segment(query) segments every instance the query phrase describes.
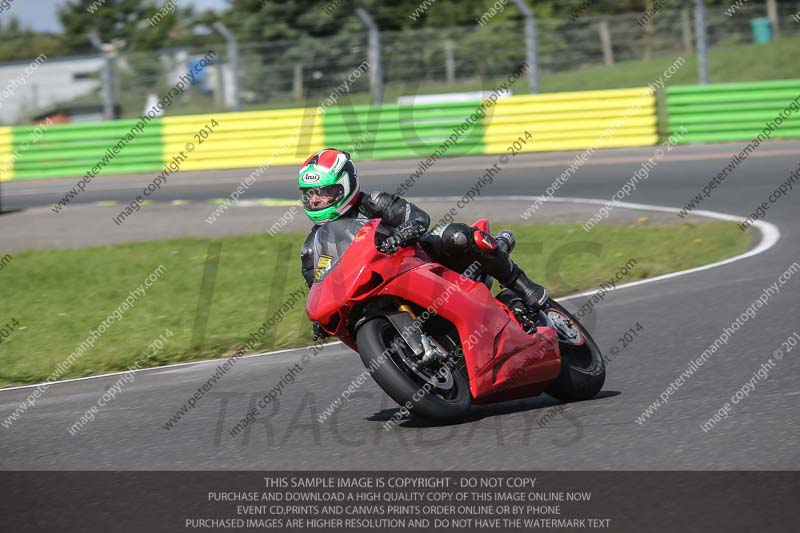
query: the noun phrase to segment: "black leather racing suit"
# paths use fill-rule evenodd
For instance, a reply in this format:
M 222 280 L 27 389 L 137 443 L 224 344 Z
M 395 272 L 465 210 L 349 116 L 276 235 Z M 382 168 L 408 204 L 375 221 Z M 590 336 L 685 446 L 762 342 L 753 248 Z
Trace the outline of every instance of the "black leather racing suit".
M 521 271 L 512 261 L 507 253 L 497 247 L 491 235 L 479 233 L 476 240 L 476 229 L 461 223 L 450 223 L 426 234 L 420 239 L 420 243 L 431 258 L 449 268 L 458 272 L 464 272 L 470 264 L 477 261 L 483 272 L 493 277 L 505 286 L 510 286 L 518 278 Z M 412 223 L 418 224 L 427 229 L 431 220 L 427 213 L 415 205 L 394 194 L 376 191 L 368 195 L 361 192 L 355 204 L 344 216 L 365 218 L 369 219 L 380 218 L 384 224 L 395 228 L 403 224 Z M 313 262 L 312 244 L 318 225 L 314 225 L 301 248 L 302 274 L 309 287 L 313 283 L 315 266 Z

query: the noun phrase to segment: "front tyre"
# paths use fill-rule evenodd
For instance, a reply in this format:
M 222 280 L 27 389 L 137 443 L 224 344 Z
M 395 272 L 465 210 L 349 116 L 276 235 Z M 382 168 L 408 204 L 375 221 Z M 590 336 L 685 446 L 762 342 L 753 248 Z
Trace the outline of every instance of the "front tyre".
M 559 377 L 545 392 L 565 403 L 591 399 L 599 393 L 603 386 L 606 373 L 604 360 L 598 347 L 594 340 L 581 324 L 562 306 L 553 300 L 549 298 L 542 311 L 547 317 L 548 323 L 555 329 L 558 334 L 561 357 L 561 371 Z
M 357 343 L 360 356 L 365 367 L 372 370 L 372 376 L 381 388 L 396 402 L 416 415 L 429 419 L 442 421 L 456 419 L 464 416 L 470 410 L 471 400 L 468 383 L 463 374 L 464 368 L 453 368 L 445 363 L 435 366 L 416 364 L 417 358 L 394 326 L 385 317 L 376 317 L 365 322 L 357 331 Z

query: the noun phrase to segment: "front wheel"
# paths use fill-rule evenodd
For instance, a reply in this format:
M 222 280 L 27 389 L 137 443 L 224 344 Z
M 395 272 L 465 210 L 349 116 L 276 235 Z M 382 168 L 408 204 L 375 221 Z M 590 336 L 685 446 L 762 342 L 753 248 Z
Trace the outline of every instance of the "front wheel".
M 603 387 L 606 373 L 604 360 L 598 347 L 594 340 L 581 324 L 562 306 L 553 300 L 549 298 L 542 311 L 547 317 L 548 324 L 552 326 L 558 334 L 559 344 L 561 355 L 561 371 L 559 377 L 546 391 L 550 395 L 564 402 L 572 402 L 590 399 L 597 395 Z
M 421 364 L 395 327 L 384 317 L 375 317 L 362 324 L 357 333 L 358 350 L 363 363 L 372 372 L 372 376 L 381 388 L 399 405 L 422 417 L 435 420 L 452 420 L 464 416 L 470 409 L 471 397 L 463 366 L 463 357 L 457 359 L 454 364 L 438 363 Z M 448 336 L 435 339 L 438 345 L 449 353 L 458 348 L 457 343 Z

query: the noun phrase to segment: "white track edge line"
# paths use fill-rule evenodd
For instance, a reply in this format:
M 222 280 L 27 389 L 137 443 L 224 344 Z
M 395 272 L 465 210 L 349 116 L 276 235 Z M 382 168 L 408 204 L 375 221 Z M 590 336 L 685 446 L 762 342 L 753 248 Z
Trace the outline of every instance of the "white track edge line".
M 747 252 L 716 262 L 684 270 L 619 285 L 608 292 L 661 281 L 707 270 L 742 260 L 765 252 L 774 246 L 780 238 L 781 233 L 776 225 L 763 221 L 757 221 L 751 224 L 761 232 L 762 237 L 757 246 Z M 164 369 L 222 361 L 222 359 L 212 359 L 123 371 L 99 375 L 19 386 L 0 389 L 0 393 L 8 391 L 30 388 L 45 384 L 49 385 L 109 377 L 123 374 Z M 677 214 L 682 211 L 677 208 L 637 203 L 617 202 L 616 206 L 633 210 L 668 212 Z M 739 221 L 741 217 L 724 213 L 706 210 L 691 211 L 691 214 L 724 221 Z M 580 198 L 553 198 L 544 203 L 577 203 L 597 205 L 605 205 L 607 200 Z M 536 196 L 514 195 L 504 195 L 502 196 L 489 196 L 481 198 L 488 200 L 517 200 L 534 201 L 540 198 Z M 241 356 L 241 359 L 272 355 L 311 348 L 307 346 Z M 558 302 L 593 295 L 602 289 L 595 289 L 558 298 Z M 459 200 L 460 196 L 448 196 L 446 197 L 432 197 L 440 200 Z M 325 344 L 329 346 L 342 344 L 341 340 Z
M 223 363 L 227 358 L 193 361 L 146 368 L 127 370 L 104 374 L 67 379 L 63 380 L 11 387 L 0 389 L 0 393 L 7 391 L 36 387 L 40 385 L 49 384 L 49 385 L 80 381 L 116 376 L 124 374 L 167 369 L 186 366 L 219 362 Z M 311 348 L 310 345 L 305 347 L 297 347 L 268 352 L 263 352 L 254 354 L 250 354 L 239 357 L 238 359 L 244 359 L 269 355 L 273 355 Z M 340 341 L 333 341 L 322 346 L 331 346 L 339 344 L 344 344 Z

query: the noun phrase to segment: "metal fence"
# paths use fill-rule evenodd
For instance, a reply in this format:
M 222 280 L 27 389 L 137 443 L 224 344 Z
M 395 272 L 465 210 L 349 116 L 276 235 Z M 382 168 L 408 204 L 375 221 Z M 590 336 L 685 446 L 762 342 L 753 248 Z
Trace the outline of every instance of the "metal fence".
M 376 95 L 370 95 L 370 72 L 377 67 L 369 52 L 367 28 L 362 32 L 346 32 L 338 37 L 259 43 L 238 43 L 238 67 L 231 62 L 230 44 L 221 39 L 201 48 L 134 53 L 120 53 L 112 58 L 112 94 L 118 115 L 128 117 L 140 114 L 149 94 L 161 95 L 176 83 L 177 78 L 189 71 L 191 62 L 211 50 L 217 55 L 188 91 L 178 97 L 165 114 L 203 112 L 240 107 L 244 109 L 317 105 L 333 96 L 338 103 L 371 103 Z M 683 9 L 666 9 L 648 16 L 642 13 L 602 17 L 579 15 L 564 19 L 537 19 L 536 62 L 543 92 L 592 88 L 614 88 L 647 84 L 651 79 L 642 62 L 671 61 L 675 56 L 695 54 L 695 13 L 688 1 Z M 404 95 L 487 90 L 528 60 L 526 54 L 524 20 L 509 22 L 489 20 L 484 24 L 443 29 L 380 33 L 380 64 L 383 82 L 382 101 L 391 102 Z M 752 0 L 729 16 L 725 7 L 706 8 L 707 41 L 711 54 L 711 68 L 721 66 L 716 62 L 736 59 L 715 59 L 713 51 L 754 42 L 751 20 L 768 16 L 767 2 Z M 772 28 L 775 38 L 795 39 L 800 27 L 800 2 L 776 3 Z M 78 99 L 78 103 L 98 105 L 103 99 L 102 75 L 96 74 L 97 87 Z M 609 76 L 604 68 L 620 64 L 630 65 L 623 76 Z M 699 81 L 696 69 L 673 81 L 688 83 Z M 530 91 L 526 80 L 520 80 L 513 90 L 517 94 Z M 596 72 L 591 88 L 586 86 L 586 77 L 574 73 Z M 713 77 L 712 82 L 732 81 Z M 505 9 L 516 9 L 509 3 Z

